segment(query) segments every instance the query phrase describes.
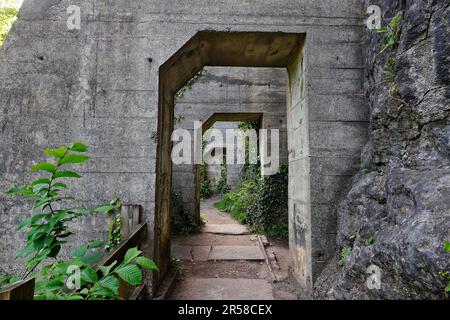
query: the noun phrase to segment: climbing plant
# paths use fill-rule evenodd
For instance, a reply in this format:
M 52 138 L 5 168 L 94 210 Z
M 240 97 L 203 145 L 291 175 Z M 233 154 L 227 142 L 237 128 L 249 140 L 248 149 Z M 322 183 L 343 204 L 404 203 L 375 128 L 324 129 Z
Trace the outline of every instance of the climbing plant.
M 109 251 L 118 245 L 122 241 L 121 237 L 122 217 L 121 210 L 122 204 L 119 198 L 117 198 L 110 202 L 111 207 L 109 211 L 105 212 L 109 215 L 110 222 L 108 239 L 108 243 L 104 250 Z
M 199 78 L 207 73 L 207 69 L 203 68 L 195 74 L 175 95 L 174 100 L 175 98 L 175 101 L 183 96 L 186 91 L 192 89 L 193 84 L 198 81 Z
M 221 194 L 223 194 L 227 193 L 230 189 L 227 183 L 227 168 L 226 157 L 224 154 L 220 167 L 220 173 L 219 180 L 217 186 L 217 192 Z

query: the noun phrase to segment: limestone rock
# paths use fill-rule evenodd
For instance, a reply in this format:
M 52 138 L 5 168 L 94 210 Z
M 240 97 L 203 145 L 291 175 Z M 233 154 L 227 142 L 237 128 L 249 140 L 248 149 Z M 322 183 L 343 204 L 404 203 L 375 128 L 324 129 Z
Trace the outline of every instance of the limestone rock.
M 337 255 L 327 266 L 315 284 L 314 297 L 322 299 L 437 299 L 446 297 L 444 290 L 446 283 L 440 276 L 440 271 L 450 271 L 450 254 L 443 250 L 443 241 L 450 238 L 450 105 L 449 70 L 450 60 L 449 29 L 450 1 L 425 1 L 421 0 L 395 1 L 380 0 L 374 2 L 390 15 L 387 20 L 402 10 L 404 14 L 401 24 L 401 37 L 397 47 L 383 55 L 378 53 L 383 40 L 383 35 L 367 32 L 366 73 L 366 86 L 371 108 L 370 142 L 364 148 L 362 158 L 363 166 L 372 167 L 372 172 L 356 176 L 351 189 L 338 208 Z M 373 264 L 381 269 L 381 289 L 369 289 L 366 283 L 369 276 L 366 269 Z M 382 76 L 388 58 L 396 60 L 395 78 L 387 82 Z M 342 268 L 337 267 L 338 251 L 345 246 L 353 248 Z M 392 85 L 396 85 L 399 93 L 393 94 L 388 91 Z

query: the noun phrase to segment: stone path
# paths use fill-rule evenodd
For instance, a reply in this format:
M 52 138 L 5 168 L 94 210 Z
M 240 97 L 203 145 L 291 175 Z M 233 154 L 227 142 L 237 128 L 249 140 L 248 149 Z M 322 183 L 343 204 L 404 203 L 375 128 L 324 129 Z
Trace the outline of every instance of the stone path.
M 200 233 L 188 236 L 182 236 L 172 239 L 172 255 L 182 260 L 182 277 L 177 282 L 168 299 L 183 300 L 187 299 L 198 300 L 230 300 L 234 299 L 249 300 L 296 299 L 296 294 L 286 281 L 287 275 L 287 257 L 288 253 L 287 244 L 275 241 L 276 245 L 270 246 L 267 251 L 273 262 L 276 255 L 280 263 L 276 263 L 277 282 L 273 282 L 273 274 L 267 266 L 263 249 L 259 244 L 258 237 L 251 235 L 246 226 L 239 224 L 227 214 L 216 209 L 213 204 L 221 198 L 213 197 L 202 203 L 201 212 L 206 222 Z

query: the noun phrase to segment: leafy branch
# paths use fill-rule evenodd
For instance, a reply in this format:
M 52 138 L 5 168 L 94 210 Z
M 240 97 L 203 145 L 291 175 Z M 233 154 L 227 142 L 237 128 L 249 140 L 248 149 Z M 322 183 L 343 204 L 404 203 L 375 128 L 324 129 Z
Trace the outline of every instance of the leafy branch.
M 64 240 L 72 234 L 68 227 L 68 223 L 86 214 L 94 212 L 104 212 L 110 209 L 109 206 L 104 206 L 91 210 L 77 207 L 71 208 L 63 208 L 62 203 L 67 200 L 74 200 L 73 197 L 61 195 L 62 191 L 68 188 L 67 184 L 61 182 L 61 178 L 81 178 L 79 174 L 73 171 L 66 170 L 62 168 L 70 164 L 79 164 L 88 160 L 89 156 L 83 154 L 88 150 L 88 147 L 79 142 L 74 142 L 56 149 L 45 149 L 44 154 L 52 157 L 56 160 L 53 163 L 47 162 L 40 163 L 32 166 L 30 170 L 47 172 L 50 176 L 41 178 L 34 181 L 29 185 L 11 188 L 6 194 L 23 196 L 24 199 L 34 201 L 32 210 L 38 210 L 39 213 L 33 215 L 29 218 L 23 220 L 18 226 L 18 230 L 28 229 L 26 236 L 26 246 L 18 253 L 17 258 L 26 258 L 26 269 L 20 279 L 25 279 L 44 261 L 49 258 L 56 258 L 66 240 Z

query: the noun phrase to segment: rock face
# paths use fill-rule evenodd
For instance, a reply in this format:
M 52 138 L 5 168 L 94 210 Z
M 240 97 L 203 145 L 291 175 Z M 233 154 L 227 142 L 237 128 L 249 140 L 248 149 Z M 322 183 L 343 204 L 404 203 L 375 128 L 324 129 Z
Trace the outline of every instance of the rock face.
M 328 265 L 315 284 L 314 297 L 324 299 L 439 299 L 447 297 L 444 291 L 446 282 L 438 273 L 450 270 L 450 254 L 445 252 L 443 245 L 444 239 L 450 239 L 450 72 L 450 1 L 414 0 L 401 1 L 379 0 L 375 1 L 364 1 L 364 5 L 377 4 L 385 14 L 384 23 L 389 22 L 399 12 L 403 13 L 400 25 L 401 35 L 395 46 L 380 54 L 380 49 L 386 40 L 386 35 L 367 30 L 366 37 L 366 94 L 370 102 L 371 113 L 370 140 L 364 149 L 362 157 L 363 172 L 354 177 L 352 188 L 337 209 L 338 219 L 337 252 L 346 247 L 352 247 L 351 251 L 341 268 L 337 266 L 338 254 Z M 367 267 L 374 265 L 381 269 L 381 289 L 371 289 L 365 284 L 368 278 Z M 388 64 L 394 62 L 393 76 L 387 76 Z

